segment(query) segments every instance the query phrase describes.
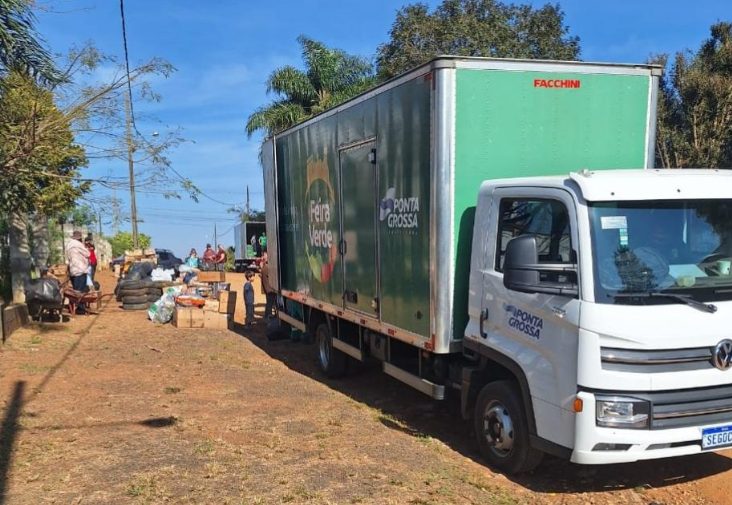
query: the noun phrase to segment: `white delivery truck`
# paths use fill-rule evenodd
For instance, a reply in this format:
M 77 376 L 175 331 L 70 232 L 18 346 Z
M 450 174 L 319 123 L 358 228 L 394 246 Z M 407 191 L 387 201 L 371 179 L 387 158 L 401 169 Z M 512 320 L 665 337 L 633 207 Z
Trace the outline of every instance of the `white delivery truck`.
M 417 69 L 267 140 L 262 150 L 271 287 L 281 295 L 280 320 L 316 336 L 319 364 L 328 376 L 344 375 L 351 360 L 380 362 L 384 372 L 438 400 L 452 393 L 460 396 L 463 416 L 473 419 L 477 443 L 488 463 L 509 473 L 532 469 L 546 452 L 586 464 L 616 463 L 697 453 L 732 445 L 732 174 L 715 170 L 653 170 L 656 90 L 660 68 L 649 66 L 443 57 Z

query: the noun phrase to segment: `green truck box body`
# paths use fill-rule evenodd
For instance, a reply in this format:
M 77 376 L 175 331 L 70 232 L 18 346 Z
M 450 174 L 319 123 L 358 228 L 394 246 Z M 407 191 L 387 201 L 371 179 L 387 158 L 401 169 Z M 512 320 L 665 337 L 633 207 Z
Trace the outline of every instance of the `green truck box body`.
M 458 58 L 440 58 L 274 137 L 272 155 L 264 155 L 266 195 L 268 235 L 276 233 L 278 276 L 281 289 L 306 294 L 318 301 L 421 338 L 425 348 L 440 353 L 455 351 L 465 329 L 473 220 L 478 189 L 483 180 L 507 177 L 553 175 L 584 169 L 638 168 L 651 166 L 655 118 L 655 93 L 659 72 L 656 67 Z

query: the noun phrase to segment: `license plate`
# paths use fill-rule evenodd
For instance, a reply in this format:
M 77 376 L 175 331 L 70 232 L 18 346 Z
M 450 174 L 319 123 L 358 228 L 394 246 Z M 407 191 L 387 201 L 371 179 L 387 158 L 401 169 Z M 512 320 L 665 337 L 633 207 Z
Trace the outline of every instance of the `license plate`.
M 732 425 L 727 425 L 718 427 L 705 429 L 702 432 L 702 449 L 707 449 L 718 448 L 728 446 L 732 446 Z

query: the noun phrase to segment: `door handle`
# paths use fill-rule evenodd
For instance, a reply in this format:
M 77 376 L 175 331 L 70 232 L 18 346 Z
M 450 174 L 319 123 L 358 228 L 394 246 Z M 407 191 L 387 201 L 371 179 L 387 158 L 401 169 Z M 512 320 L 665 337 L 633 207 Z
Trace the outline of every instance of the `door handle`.
M 556 306 L 551 306 L 551 310 L 553 314 L 560 318 L 564 318 L 566 315 L 566 310 L 560 307 Z
M 481 311 L 480 315 L 479 324 L 479 332 L 481 337 L 483 338 L 487 338 L 487 334 L 484 330 L 484 325 L 485 321 L 489 318 L 489 311 L 486 307 Z
M 345 240 L 341 240 L 339 243 L 339 253 L 344 256 L 347 254 L 347 244 Z

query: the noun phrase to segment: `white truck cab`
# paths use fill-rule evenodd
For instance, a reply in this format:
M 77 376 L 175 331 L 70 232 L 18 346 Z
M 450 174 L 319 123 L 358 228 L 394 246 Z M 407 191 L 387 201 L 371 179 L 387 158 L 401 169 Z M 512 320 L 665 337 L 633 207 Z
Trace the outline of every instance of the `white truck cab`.
M 716 170 L 611 170 L 574 172 L 567 176 L 496 180 L 483 183 L 479 191 L 472 244 L 468 324 L 464 335 L 463 352 L 477 365 L 463 369 L 463 405 L 472 405 L 480 450 L 492 464 L 512 472 L 530 469 L 544 452 L 554 452 L 582 464 L 616 463 L 697 453 L 732 445 L 732 172 Z M 498 363 L 511 373 L 507 380 L 484 380 L 492 364 Z

